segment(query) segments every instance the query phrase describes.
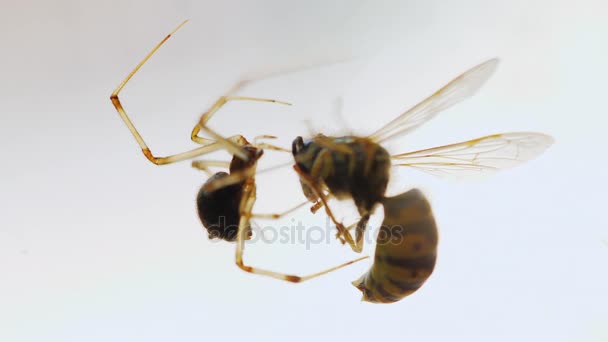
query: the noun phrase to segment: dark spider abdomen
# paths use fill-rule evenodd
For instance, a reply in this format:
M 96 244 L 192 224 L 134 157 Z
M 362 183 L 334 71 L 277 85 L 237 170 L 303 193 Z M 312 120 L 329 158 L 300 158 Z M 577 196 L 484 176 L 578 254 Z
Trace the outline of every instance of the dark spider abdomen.
M 213 191 L 205 191 L 205 186 L 210 183 L 228 176 L 227 172 L 218 172 L 208 179 L 198 192 L 197 199 L 197 209 L 199 217 L 203 225 L 208 231 L 210 239 L 219 238 L 228 241 L 235 241 L 240 218 L 239 207 L 242 195 L 242 190 L 243 184 L 239 183 L 223 187 Z M 251 233 L 250 230 L 246 236 L 249 237 Z

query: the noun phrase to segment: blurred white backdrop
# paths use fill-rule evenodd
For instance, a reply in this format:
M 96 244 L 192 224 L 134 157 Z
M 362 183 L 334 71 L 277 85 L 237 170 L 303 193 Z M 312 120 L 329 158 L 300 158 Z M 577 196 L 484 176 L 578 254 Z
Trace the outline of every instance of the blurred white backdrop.
M 608 341 L 608 221 L 603 213 L 608 186 L 605 177 L 606 115 L 605 80 L 608 76 L 608 6 L 605 1 L 424 1 L 208 1 L 2 1 L 0 17 L 0 139 L 3 155 L 0 186 L 2 224 L 0 233 L 0 341 L 117 341 L 283 340 L 305 341 L 311 338 L 360 340 L 481 341 L 545 340 L 558 341 Z M 256 103 L 230 104 L 211 123 L 224 134 L 278 134 L 278 144 L 288 147 L 293 137 L 310 133 L 305 120 L 324 133 L 349 132 L 370 133 L 469 67 L 496 55 L 503 63 L 478 95 L 447 111 L 416 132 L 389 145 L 393 153 L 428 147 L 499 132 L 518 130 L 541 131 L 555 136 L 556 144 L 537 160 L 477 182 L 450 183 L 411 171 L 397 172 L 390 189 L 394 194 L 416 186 L 424 190 L 431 200 L 441 233 L 438 266 L 422 290 L 394 305 L 360 303 L 360 293 L 349 283 L 370 267 L 367 261 L 298 286 L 248 274 L 234 266 L 234 244 L 210 242 L 195 213 L 194 198 L 205 177 L 186 162 L 159 168 L 148 163 L 111 105 L 109 95 L 136 63 L 185 17 L 191 21 L 165 45 L 120 94 L 124 105 L 155 154 L 165 155 L 192 147 L 188 134 L 198 114 L 240 79 L 333 61 L 349 62 L 280 75 L 249 85 L 241 94 L 293 102 L 293 107 Z M 248 246 L 246 258 L 251 264 L 304 275 L 355 257 L 330 234 L 331 243 L 258 243 Z M 259 212 L 277 211 L 303 200 L 295 175 L 287 168 L 259 177 Z M 305 209 L 280 222 L 258 222 L 262 225 L 325 225 L 325 214 L 311 215 Z M 289 155 L 267 152 L 261 166 L 269 166 L 291 159 Z M 343 96 L 342 120 L 334 114 L 336 97 Z M 373 254 L 372 244 L 363 253 Z

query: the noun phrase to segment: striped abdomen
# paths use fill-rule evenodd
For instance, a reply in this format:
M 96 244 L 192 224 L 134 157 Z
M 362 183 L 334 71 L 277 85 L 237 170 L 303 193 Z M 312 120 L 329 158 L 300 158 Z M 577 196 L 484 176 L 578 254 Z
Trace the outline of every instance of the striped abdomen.
M 435 265 L 438 240 L 438 233 L 430 205 L 422 193 L 415 188 L 405 193 L 394 197 L 386 198 L 382 201 L 385 214 L 383 223 L 378 236 L 374 262 L 371 269 L 352 284 L 363 292 L 363 300 L 375 303 L 390 303 L 398 301 L 419 289 L 432 273 Z

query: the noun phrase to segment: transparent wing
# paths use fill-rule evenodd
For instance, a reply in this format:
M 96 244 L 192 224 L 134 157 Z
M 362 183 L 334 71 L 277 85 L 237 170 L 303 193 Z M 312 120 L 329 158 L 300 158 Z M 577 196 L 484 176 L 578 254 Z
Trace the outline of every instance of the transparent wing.
M 480 64 L 465 72 L 456 78 L 427 98 L 393 120 L 368 137 L 377 142 L 381 142 L 410 132 L 431 119 L 444 110 L 466 98 L 474 95 L 493 73 L 497 67 L 499 60 L 494 58 Z
M 513 132 L 491 135 L 458 143 L 412 152 L 400 154 L 392 156 L 395 166 L 404 166 L 411 167 L 436 176 L 452 178 L 464 178 L 472 176 L 483 175 L 507 168 L 512 167 L 532 159 L 541 154 L 554 142 L 553 138 L 542 133 L 522 132 Z

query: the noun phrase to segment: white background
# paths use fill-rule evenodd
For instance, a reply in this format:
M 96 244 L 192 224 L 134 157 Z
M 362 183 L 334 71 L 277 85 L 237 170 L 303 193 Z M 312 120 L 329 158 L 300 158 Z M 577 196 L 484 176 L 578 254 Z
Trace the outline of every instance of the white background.
M 0 176 L 0 341 L 121 341 L 308 340 L 509 341 L 606 341 L 608 337 L 608 235 L 606 214 L 606 81 L 608 74 L 608 13 L 606 1 L 424 1 L 222 1 L 118 1 L 88 2 L 63 0 L 51 2 L 2 0 L 0 16 L 0 142 L 2 149 Z M 539 131 L 553 135 L 557 143 L 537 160 L 480 181 L 454 184 L 408 170 L 399 170 L 391 187 L 392 194 L 419 186 L 430 198 L 441 232 L 439 259 L 435 272 L 419 292 L 391 306 L 360 303 L 360 293 L 349 284 L 370 266 L 367 261 L 298 286 L 248 274 L 234 266 L 234 244 L 209 241 L 195 214 L 194 197 L 206 177 L 186 162 L 159 168 L 147 162 L 111 105 L 109 95 L 127 73 L 161 39 L 183 19 L 191 19 L 128 84 L 120 98 L 155 154 L 164 155 L 190 148 L 189 133 L 199 113 L 241 78 L 278 72 L 279 76 L 251 84 L 242 95 L 275 98 L 295 103 L 292 107 L 255 103 L 232 104 L 219 113 L 211 126 L 225 134 L 275 134 L 286 148 L 294 137 L 312 132 L 365 134 L 372 132 L 464 70 L 494 55 L 503 63 L 477 96 L 451 109 L 416 132 L 389 145 L 395 153 L 468 139 L 491 133 L 516 130 Z M 349 249 L 336 243 L 330 230 L 329 243 L 258 243 L 248 246 L 247 260 L 252 264 L 301 275 L 354 258 Z M 304 200 L 290 167 L 260 176 L 257 212 L 278 211 Z M 283 221 L 259 224 L 325 226 L 324 213 L 313 216 L 304 209 Z M 262 167 L 290 160 L 290 155 L 266 152 Z M 342 60 L 346 63 L 287 74 L 280 71 Z M 343 96 L 342 119 L 335 115 L 337 96 Z M 347 222 L 356 218 L 346 209 L 341 213 Z M 363 253 L 373 254 L 373 243 Z

